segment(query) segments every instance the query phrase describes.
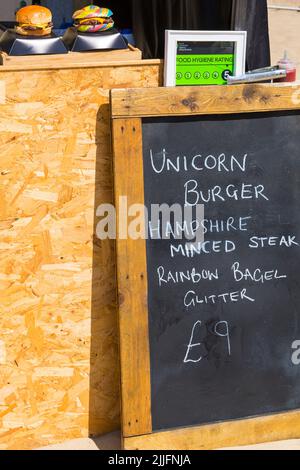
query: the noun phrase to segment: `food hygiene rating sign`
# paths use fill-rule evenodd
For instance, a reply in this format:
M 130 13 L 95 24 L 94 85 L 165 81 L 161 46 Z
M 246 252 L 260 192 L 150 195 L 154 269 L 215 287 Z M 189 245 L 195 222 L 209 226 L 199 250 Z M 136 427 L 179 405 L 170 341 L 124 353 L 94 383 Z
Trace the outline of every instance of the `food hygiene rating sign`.
M 179 42 L 177 44 L 176 69 L 176 86 L 197 85 L 222 85 L 226 84 L 228 75 L 232 75 L 234 71 L 235 59 L 234 48 L 234 43 L 222 42 Z

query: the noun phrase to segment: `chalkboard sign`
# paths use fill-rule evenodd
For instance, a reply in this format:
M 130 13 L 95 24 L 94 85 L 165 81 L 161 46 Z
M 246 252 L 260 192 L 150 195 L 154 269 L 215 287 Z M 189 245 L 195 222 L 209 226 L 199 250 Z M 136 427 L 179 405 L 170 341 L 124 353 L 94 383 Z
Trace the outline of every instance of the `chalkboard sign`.
M 177 240 L 178 230 L 172 223 L 169 228 L 170 240 L 157 240 L 157 223 L 153 225 L 147 245 L 148 296 L 150 336 L 152 408 L 153 429 L 157 430 L 208 423 L 300 408 L 300 368 L 292 364 L 292 344 L 300 335 L 300 173 L 297 169 L 300 164 L 300 114 L 269 114 L 220 117 L 146 120 L 143 125 L 144 163 L 146 205 L 149 210 L 152 204 L 204 204 L 204 242 L 193 245 L 187 240 Z M 180 225 L 180 232 L 184 227 L 187 233 L 191 228 Z
M 144 240 L 118 240 L 118 266 L 122 371 L 123 435 L 126 448 L 209 448 L 300 436 L 300 282 L 300 120 L 299 103 L 293 100 L 286 104 L 287 89 L 273 86 L 226 87 L 223 97 L 214 86 L 204 92 L 159 90 L 115 92 L 113 101 L 116 198 L 127 195 L 131 204 L 144 203 L 147 210 Z M 156 207 L 171 207 L 171 217 L 165 220 Z M 118 115 L 123 109 L 132 116 L 126 119 Z M 156 102 L 160 93 L 161 114 L 156 108 Z M 204 236 L 195 242 L 196 229 Z M 175 212 L 175 206 L 182 209 L 181 215 Z M 178 106 L 169 102 L 177 98 Z M 214 442 L 211 437 L 218 428 Z M 233 440 L 232 429 L 238 433 Z M 202 206 L 205 213 L 196 212 Z

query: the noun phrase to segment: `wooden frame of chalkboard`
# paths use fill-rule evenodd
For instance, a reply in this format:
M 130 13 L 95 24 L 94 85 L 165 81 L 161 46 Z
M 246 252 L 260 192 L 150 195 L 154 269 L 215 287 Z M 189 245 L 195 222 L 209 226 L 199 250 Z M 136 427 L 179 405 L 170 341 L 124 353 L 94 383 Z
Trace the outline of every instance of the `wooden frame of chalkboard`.
M 125 449 L 174 450 L 182 449 L 186 450 L 209 449 L 255 444 L 262 442 L 300 438 L 300 411 L 294 411 L 253 418 L 159 432 L 153 432 L 151 410 L 150 350 L 149 339 L 147 263 L 146 240 L 121 239 L 125 236 L 117 239 L 117 271 L 119 302 L 119 321 L 121 362 L 122 424 L 123 444 Z M 111 90 L 111 108 L 113 124 L 114 169 L 116 210 L 120 210 L 120 196 L 128 196 L 128 204 L 144 204 L 144 188 L 142 119 L 147 117 L 156 118 L 168 117 L 251 113 L 300 110 L 300 85 L 289 86 L 280 84 L 264 85 L 245 85 L 230 87 L 193 87 Z

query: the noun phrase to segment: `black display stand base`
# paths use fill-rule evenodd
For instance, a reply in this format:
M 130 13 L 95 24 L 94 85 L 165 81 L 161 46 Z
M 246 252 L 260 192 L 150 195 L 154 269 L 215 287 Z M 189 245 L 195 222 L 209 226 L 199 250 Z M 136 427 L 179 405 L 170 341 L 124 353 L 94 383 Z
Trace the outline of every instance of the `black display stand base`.
M 15 22 L 1 22 L 0 25 L 0 34 L 1 34 L 8 29 L 14 29 L 14 27 L 18 24 Z
M 117 29 L 114 28 L 109 31 L 107 31 L 100 33 L 79 33 L 75 27 L 70 27 L 66 32 L 62 39 L 66 47 L 73 52 L 78 52 L 98 50 L 119 50 L 128 48 L 128 44 L 126 40 Z
M 52 33 L 51 35 L 45 37 L 25 36 L 18 35 L 14 30 L 8 29 L 0 32 L 0 50 L 4 51 L 10 56 L 42 55 L 43 54 L 67 54 L 68 50 L 61 38 L 59 38 Z

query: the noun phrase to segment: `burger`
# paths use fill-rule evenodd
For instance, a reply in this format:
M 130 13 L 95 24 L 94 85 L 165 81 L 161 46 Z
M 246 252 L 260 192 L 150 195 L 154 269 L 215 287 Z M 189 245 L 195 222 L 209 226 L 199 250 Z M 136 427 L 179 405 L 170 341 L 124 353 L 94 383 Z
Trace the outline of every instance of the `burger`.
M 24 7 L 17 11 L 16 16 L 16 20 L 18 24 L 15 28 L 17 34 L 25 36 L 45 36 L 51 34 L 53 26 L 52 19 L 52 15 L 51 11 L 47 8 L 37 5 L 33 5 Z
M 76 11 L 73 16 L 74 22 L 74 26 L 77 28 L 78 32 L 85 33 L 92 33 L 101 32 L 109 30 L 114 26 L 114 22 L 112 18 L 113 14 L 111 10 L 107 8 L 103 8 L 93 5 L 89 5 L 80 10 Z

